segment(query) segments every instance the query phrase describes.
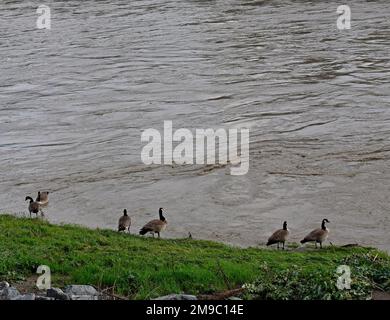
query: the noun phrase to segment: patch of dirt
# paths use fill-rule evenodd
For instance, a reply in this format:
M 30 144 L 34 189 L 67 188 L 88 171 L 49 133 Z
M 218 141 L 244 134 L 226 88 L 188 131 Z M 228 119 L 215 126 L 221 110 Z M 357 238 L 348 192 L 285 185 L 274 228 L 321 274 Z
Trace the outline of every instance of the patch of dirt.
M 11 285 L 15 287 L 19 292 L 23 294 L 30 293 L 38 293 L 43 292 L 36 287 L 36 283 L 38 276 L 39 275 L 33 275 L 27 278 L 26 278 L 22 281 L 19 280 L 19 281 L 12 282 Z
M 377 290 L 374 290 L 372 293 L 372 300 L 390 300 L 390 293 Z

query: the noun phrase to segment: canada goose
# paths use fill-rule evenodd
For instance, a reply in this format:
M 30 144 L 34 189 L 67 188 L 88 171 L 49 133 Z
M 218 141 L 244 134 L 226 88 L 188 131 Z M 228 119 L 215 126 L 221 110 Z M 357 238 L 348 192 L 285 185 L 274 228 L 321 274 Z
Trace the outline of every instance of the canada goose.
M 277 247 L 279 250 L 279 244 L 282 243 L 283 245 L 283 251 L 285 248 L 285 242 L 287 239 L 289 235 L 289 231 L 287 228 L 287 223 L 288 222 L 284 221 L 283 226 L 283 228 L 276 231 L 270 236 L 266 245 L 268 246 L 273 244 L 277 243 Z
M 118 224 L 118 232 L 123 231 L 124 231 L 127 229 L 130 234 L 131 218 L 128 216 L 126 208 L 125 210 L 124 208 L 123 214 L 124 215 L 120 217 Z
M 48 204 L 49 200 L 48 196 L 49 194 L 49 192 L 42 192 L 38 191 L 38 195 L 36 199 L 36 203 L 37 202 L 42 206 L 46 206 Z
M 38 202 L 34 202 L 34 200 L 29 196 L 28 195 L 25 199 L 25 201 L 30 200 L 28 208 L 30 215 L 30 219 L 32 213 L 35 213 L 38 218 L 38 212 L 40 212 L 43 217 L 43 213 Z
M 322 221 L 321 228 L 316 229 L 309 233 L 301 242 L 303 244 L 307 242 L 315 242 L 316 249 L 317 247 L 317 243 L 320 243 L 320 248 L 322 248 L 322 242 L 323 242 L 327 239 L 329 232 L 329 231 L 326 226 L 325 223 L 330 223 L 328 219 L 323 219 Z
M 149 232 L 152 233 L 152 234 L 154 238 L 154 233 L 157 233 L 159 238 L 160 238 L 160 232 L 161 232 L 165 229 L 167 224 L 167 220 L 165 218 L 162 213 L 163 209 L 164 208 L 159 208 L 159 219 L 152 220 L 145 225 L 140 231 L 140 235 L 144 235 Z

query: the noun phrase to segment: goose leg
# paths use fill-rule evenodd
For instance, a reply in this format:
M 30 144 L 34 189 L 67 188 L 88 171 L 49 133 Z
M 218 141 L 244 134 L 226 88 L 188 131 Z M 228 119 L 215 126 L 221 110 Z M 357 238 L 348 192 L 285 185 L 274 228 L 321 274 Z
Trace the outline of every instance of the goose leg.
M 320 242 L 320 247 L 322 250 L 322 242 Z
M 285 250 L 285 242 L 283 240 L 283 250 Z
M 279 251 L 279 241 L 277 244 L 277 248 Z
M 160 232 L 158 232 L 158 238 L 160 238 Z
M 315 248 L 317 249 L 318 248 L 317 244 L 317 240 L 315 243 Z

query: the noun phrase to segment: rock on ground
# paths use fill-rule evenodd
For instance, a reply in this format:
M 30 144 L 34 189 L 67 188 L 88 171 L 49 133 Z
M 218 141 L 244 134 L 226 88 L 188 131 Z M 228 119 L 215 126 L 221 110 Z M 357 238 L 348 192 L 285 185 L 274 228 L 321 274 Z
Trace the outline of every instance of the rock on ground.
M 65 293 L 59 288 L 53 288 L 55 287 L 48 289 L 46 295 L 47 297 L 56 299 L 57 300 L 70 300 L 70 296 L 69 295 Z
M 0 300 L 11 300 L 11 299 L 16 297 L 20 295 L 20 293 L 16 288 L 12 287 L 9 286 L 9 283 L 7 287 L 5 284 L 3 288 L 4 289 L 0 289 Z
M 0 282 L 0 292 L 6 288 L 10 287 L 9 283 L 5 281 L 1 281 L 3 282 Z
M 65 293 L 69 296 L 71 300 L 98 300 L 99 294 L 97 290 L 93 287 L 89 285 L 70 285 L 65 288 Z
M 28 293 L 30 294 L 19 295 L 12 298 L 10 299 L 13 300 L 26 300 L 24 301 L 30 300 L 34 300 L 36 299 L 36 295 L 33 293 Z
M 22 294 L 14 287 L 10 286 L 8 282 L 2 281 L 0 284 L 0 300 L 98 300 L 101 298 L 101 294 L 92 286 L 88 285 L 70 285 L 65 288 L 64 291 L 59 288 L 51 288 L 46 291 L 46 297 L 41 294 L 30 293 Z M 189 300 L 187 299 L 175 299 L 178 300 Z

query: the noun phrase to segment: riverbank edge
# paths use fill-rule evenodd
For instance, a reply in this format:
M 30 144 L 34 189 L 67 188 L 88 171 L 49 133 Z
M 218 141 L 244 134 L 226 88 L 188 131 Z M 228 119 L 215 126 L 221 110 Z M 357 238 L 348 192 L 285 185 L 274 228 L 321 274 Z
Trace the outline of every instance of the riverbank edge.
M 102 229 L 94 229 L 73 225 L 57 225 L 38 219 L 19 218 L 3 214 L 0 218 L 0 281 L 7 281 L 25 293 L 36 291 L 35 285 L 38 275 L 36 271 L 39 265 L 46 265 L 50 267 L 53 287 L 62 287 L 77 284 L 89 284 L 100 290 L 122 298 L 131 299 L 151 299 L 174 293 L 179 294 L 184 293 L 207 299 L 224 296 L 225 292 L 235 292 L 240 298 L 283 299 L 301 298 L 300 294 L 308 294 L 307 298 L 338 298 L 342 299 L 371 298 L 369 293 L 376 289 L 385 292 L 390 290 L 390 283 L 387 278 L 390 274 L 390 256 L 386 253 L 373 248 L 328 246 L 322 250 L 310 246 L 303 248 L 295 244 L 289 244 L 289 249 L 285 251 L 260 247 L 254 248 L 241 248 L 211 241 L 188 239 L 156 239 Z M 345 263 L 351 263 L 352 273 L 352 290 L 338 292 L 336 287 L 337 267 Z M 314 279 L 314 284 L 325 280 L 326 286 L 319 288 L 304 287 L 306 279 Z M 302 282 L 302 287 L 299 292 L 295 290 L 292 280 Z M 279 281 L 283 277 L 292 278 L 284 283 Z M 316 295 L 315 290 L 324 290 L 322 295 Z

